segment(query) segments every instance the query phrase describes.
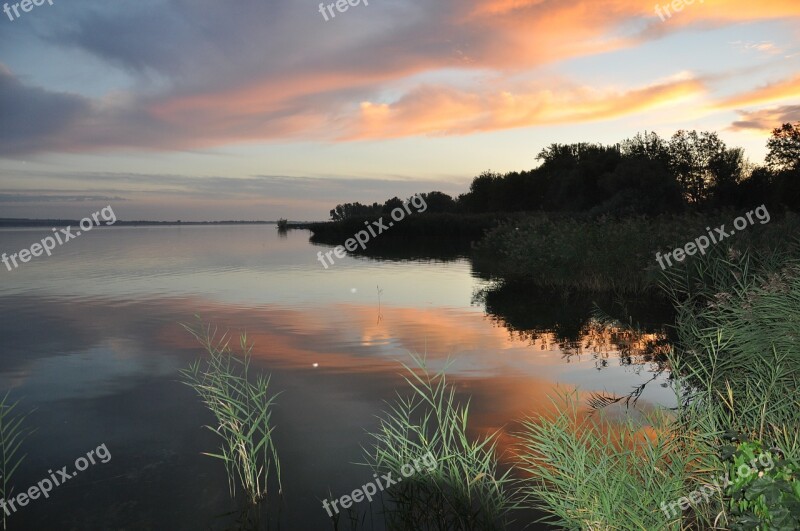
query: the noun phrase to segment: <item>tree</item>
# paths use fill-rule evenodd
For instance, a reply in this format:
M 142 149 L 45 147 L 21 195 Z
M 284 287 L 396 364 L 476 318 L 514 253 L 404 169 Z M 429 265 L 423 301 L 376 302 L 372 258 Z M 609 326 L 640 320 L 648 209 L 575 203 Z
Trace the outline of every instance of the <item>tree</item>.
M 738 197 L 737 206 L 741 208 L 749 208 L 753 206 L 767 203 L 774 204 L 780 202 L 779 198 L 775 196 L 776 187 L 775 184 L 775 174 L 764 166 L 754 166 L 747 172 L 747 176 L 738 184 Z
M 784 171 L 800 169 L 800 121 L 795 124 L 785 123 L 779 128 L 774 129 L 771 137 L 767 144 L 768 152 L 766 159 L 768 166 L 775 171 Z
M 601 187 L 600 182 L 605 176 L 615 171 L 622 158 L 619 145 L 605 146 L 599 144 L 577 143 L 566 145 L 554 144 L 543 150 L 537 158 L 543 162 L 539 170 L 545 173 L 550 183 L 546 198 L 546 205 L 549 210 L 574 211 L 588 210 L 606 201 L 608 197 Z
M 420 194 L 420 195 L 427 206 L 427 212 L 432 213 L 450 213 L 456 211 L 456 201 L 449 195 L 439 191 L 432 191 L 434 192 Z
M 752 169 L 748 165 L 744 155 L 744 150 L 740 148 L 730 148 L 714 155 L 709 163 L 709 171 L 712 181 L 709 188 L 709 199 L 712 205 L 718 207 L 736 204 L 739 190 L 740 183 Z
M 485 171 L 478 176 L 474 178 L 471 184 L 469 193 L 464 196 L 464 203 L 467 210 L 472 213 L 483 213 L 503 210 L 499 200 L 499 184 L 503 178 L 502 174 Z
M 382 211 L 383 215 L 390 215 L 393 210 L 397 208 L 403 208 L 403 202 L 400 198 L 396 197 L 389 199 L 383 204 Z
M 620 145 L 620 152 L 622 159 L 613 171 L 600 178 L 600 185 L 608 200 L 592 209 L 593 214 L 607 213 L 621 215 L 652 215 L 683 210 L 685 203 L 681 188 L 671 168 L 669 146 L 668 142 L 652 132 L 646 132 L 623 141 Z
M 355 203 L 347 203 L 338 205 L 330 211 L 330 216 L 333 221 L 342 221 L 350 218 L 357 217 L 380 216 L 382 211 L 382 206 L 377 203 L 373 203 L 372 205 L 365 205 L 357 202 Z
M 646 130 L 644 134 L 638 133 L 632 138 L 624 140 L 620 146 L 621 155 L 625 158 L 634 158 L 643 159 L 661 164 L 666 168 L 669 164 L 670 158 L 669 143 L 654 132 L 647 132 Z
M 669 143 L 670 165 L 680 184 L 688 201 L 696 205 L 702 205 L 707 199 L 709 195 L 709 190 L 713 185 L 717 177 L 714 173 L 715 164 L 720 167 L 719 161 L 723 160 L 727 149 L 724 142 L 720 139 L 716 133 L 679 130 L 674 134 Z

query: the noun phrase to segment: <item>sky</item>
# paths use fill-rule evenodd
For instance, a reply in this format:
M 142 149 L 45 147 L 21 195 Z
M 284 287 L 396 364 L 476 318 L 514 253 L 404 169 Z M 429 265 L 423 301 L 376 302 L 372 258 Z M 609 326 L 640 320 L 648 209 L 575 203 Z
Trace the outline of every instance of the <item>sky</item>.
M 473 177 L 487 170 L 502 172 L 535 168 L 537 154 L 550 143 L 585 142 L 615 143 L 646 130 L 669 136 L 679 129 L 716 130 L 729 145 L 743 147 L 752 162 L 762 163 L 769 132 L 783 123 L 800 121 L 800 3 L 796 0 L 660 0 L 366 0 L 339 0 L 346 11 L 310 0 L 39 0 L 26 11 L 12 1 L 0 16 L 0 218 L 81 218 L 109 204 L 122 220 L 323 220 L 338 202 L 370 202 L 435 190 L 455 195 L 466 191 Z

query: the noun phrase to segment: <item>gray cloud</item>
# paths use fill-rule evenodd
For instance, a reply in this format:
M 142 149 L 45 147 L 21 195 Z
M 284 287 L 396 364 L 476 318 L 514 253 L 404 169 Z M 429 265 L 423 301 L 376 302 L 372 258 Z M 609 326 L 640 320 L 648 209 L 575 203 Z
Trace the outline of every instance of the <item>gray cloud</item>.
M 438 190 L 453 194 L 465 192 L 468 185 L 467 178 L 462 182 L 450 180 L 426 180 L 397 178 L 379 179 L 296 177 L 273 175 L 264 175 L 242 178 L 212 176 L 202 177 L 160 174 L 108 173 L 71 173 L 22 171 L 15 174 L 19 180 L 41 178 L 68 181 L 77 187 L 103 191 L 103 196 L 84 195 L 79 197 L 103 199 L 114 199 L 114 193 L 131 199 L 132 195 L 149 194 L 167 195 L 172 194 L 182 197 L 239 199 L 244 198 L 302 199 L 309 201 L 325 201 L 333 206 L 339 201 L 382 201 L 396 195 L 406 197 L 418 192 Z M 44 196 L 69 198 L 73 195 L 52 195 L 52 190 L 43 191 Z M 39 192 L 27 189 L 22 195 L 35 198 Z M 126 189 L 125 185 L 136 184 L 136 193 Z M 4 196 L 11 196 L 16 194 L 0 194 L 0 202 Z
M 35 151 L 42 148 L 52 148 L 54 144 L 58 144 L 60 135 L 70 128 L 81 116 L 89 112 L 91 106 L 89 101 L 77 96 L 52 92 L 36 87 L 24 85 L 0 64 L 0 154 L 5 154 Z
M 741 118 L 731 125 L 730 129 L 735 130 L 756 130 L 769 132 L 785 123 L 791 123 L 800 122 L 800 105 L 788 105 L 770 109 L 765 109 L 754 111 L 737 111 Z
M 264 175 L 247 178 L 200 177 L 165 174 L 99 173 L 50 172 L 22 170 L 14 172 L 15 190 L 0 194 L 3 217 L 77 219 L 84 216 L 87 208 L 100 208 L 112 202 L 119 219 L 175 220 L 274 219 L 285 217 L 297 220 L 318 220 L 327 218 L 329 210 L 339 203 L 358 201 L 363 203 L 382 202 L 393 196 L 406 198 L 416 193 L 437 190 L 453 195 L 466 192 L 469 180 L 414 180 L 397 177 L 386 180 L 374 179 L 295 177 Z M 54 184 L 60 181 L 73 188 L 70 192 L 51 188 L 39 190 L 21 187 L 38 180 Z M 117 205 L 116 197 L 124 198 L 124 202 Z M 85 202 L 75 200 L 76 196 L 85 197 Z M 3 197 L 13 199 L 4 202 Z
M 87 201 L 91 202 L 102 201 L 126 201 L 127 199 L 118 196 L 86 195 L 64 195 L 42 194 L 34 193 L 16 194 L 0 193 L 0 203 L 21 203 L 44 202 L 83 202 Z

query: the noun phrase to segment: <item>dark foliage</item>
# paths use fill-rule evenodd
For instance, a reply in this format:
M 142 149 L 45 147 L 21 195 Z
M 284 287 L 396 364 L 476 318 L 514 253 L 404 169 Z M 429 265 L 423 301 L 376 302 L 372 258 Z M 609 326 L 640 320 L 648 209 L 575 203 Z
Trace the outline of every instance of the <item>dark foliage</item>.
M 774 130 L 768 144 L 767 166 L 754 166 L 748 162 L 742 149 L 728 147 L 715 132 L 679 131 L 667 140 L 652 132 L 641 133 L 618 144 L 608 146 L 589 143 L 553 144 L 538 153 L 539 166 L 531 170 L 503 174 L 487 171 L 474 178 L 468 192 L 455 198 L 438 191 L 420 194 L 429 207 L 424 215 L 449 213 L 470 214 L 541 212 L 585 213 L 591 215 L 635 216 L 716 210 L 728 207 L 749 208 L 768 202 L 772 208 L 800 209 L 800 124 L 786 124 Z M 337 206 L 330 214 L 333 221 L 385 215 L 404 202 L 395 197 L 382 204 L 364 205 L 352 203 Z

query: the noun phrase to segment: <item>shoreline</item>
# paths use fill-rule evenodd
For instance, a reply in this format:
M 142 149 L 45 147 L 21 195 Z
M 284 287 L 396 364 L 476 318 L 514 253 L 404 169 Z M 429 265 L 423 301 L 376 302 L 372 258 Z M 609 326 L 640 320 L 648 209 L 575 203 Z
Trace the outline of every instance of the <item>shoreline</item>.
M 230 220 L 228 221 L 202 221 L 198 222 L 194 221 L 117 221 L 113 226 L 178 226 L 219 225 L 276 225 L 278 221 L 238 221 Z M 0 218 L 0 228 L 52 227 L 64 227 L 79 224 L 79 220 L 47 219 L 28 219 Z

